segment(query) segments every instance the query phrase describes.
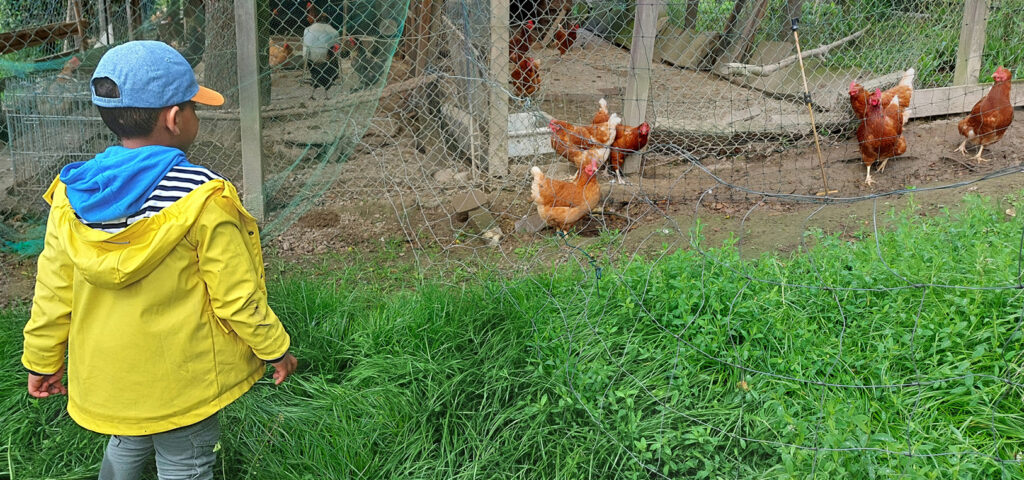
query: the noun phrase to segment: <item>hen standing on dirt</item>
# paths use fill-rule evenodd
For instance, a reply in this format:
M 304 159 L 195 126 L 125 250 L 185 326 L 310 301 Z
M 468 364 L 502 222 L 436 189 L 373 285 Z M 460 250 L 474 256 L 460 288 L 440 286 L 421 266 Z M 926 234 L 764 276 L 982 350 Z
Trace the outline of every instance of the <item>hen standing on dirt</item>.
M 988 93 L 973 107 L 969 115 L 958 123 L 959 133 L 966 138 L 956 151 L 966 155 L 966 146 L 968 142 L 979 146 L 979 151 L 975 158 L 978 163 L 988 161 L 981 157 L 984 146 L 994 143 L 1002 138 L 1012 123 L 1014 111 L 1010 98 L 1012 72 L 1000 66 L 992 76 L 995 83 Z
M 870 175 L 872 165 L 881 161 L 876 172 L 882 172 L 885 168 L 888 159 L 905 153 L 907 146 L 906 141 L 902 134 L 904 122 L 902 108 L 898 97 L 894 96 L 888 105 L 882 105 L 882 92 L 877 88 L 874 93 L 868 98 L 865 116 L 856 133 L 862 158 L 867 170 L 865 184 L 869 186 L 874 183 Z

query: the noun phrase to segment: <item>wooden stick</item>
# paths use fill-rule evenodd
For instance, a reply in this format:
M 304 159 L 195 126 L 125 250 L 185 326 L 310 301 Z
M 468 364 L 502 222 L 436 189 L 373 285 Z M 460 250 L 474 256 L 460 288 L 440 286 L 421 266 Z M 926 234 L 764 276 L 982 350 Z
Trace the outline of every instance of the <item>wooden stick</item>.
M 755 31 L 759 28 L 767 9 L 769 0 L 760 0 L 754 7 L 754 11 L 745 23 L 738 39 L 738 44 L 732 45 L 732 61 L 741 62 L 747 60 L 747 54 L 753 42 Z
M 50 41 L 65 38 L 86 30 L 89 22 L 83 19 L 73 22 L 63 22 L 9 32 L 0 33 L 0 55 L 17 51 L 29 47 L 46 43 Z
M 378 96 L 375 89 L 370 89 L 343 96 L 339 101 L 323 103 L 314 108 L 306 107 L 293 107 L 278 109 L 264 108 L 260 114 L 260 118 L 272 118 L 293 115 L 310 115 L 337 109 L 350 104 L 366 102 L 373 100 Z M 416 88 L 437 79 L 439 74 L 431 74 L 410 79 L 394 84 L 386 86 L 380 93 L 379 98 L 382 98 Z M 215 111 L 202 110 L 197 113 L 200 119 L 229 120 L 236 120 L 240 117 L 237 109 L 219 109 Z
M 548 25 L 547 31 L 542 39 L 540 44 L 542 48 L 547 47 L 551 42 L 553 38 L 558 27 L 565 18 L 568 12 L 566 8 L 560 10 L 558 15 L 554 22 Z
M 776 63 L 764 65 L 754 65 L 735 63 L 725 63 L 715 72 L 723 76 L 733 76 L 737 75 L 748 76 L 767 76 L 781 69 L 805 58 L 825 55 L 832 49 L 854 40 L 865 33 L 868 28 L 865 28 L 848 36 L 829 44 L 788 57 Z
M 834 192 L 829 190 L 826 172 L 824 168 L 823 160 L 817 130 L 815 124 L 815 119 L 808 84 L 806 78 L 802 56 L 800 53 L 800 45 L 798 31 L 798 18 L 792 18 L 792 28 L 795 45 L 798 53 L 797 58 L 799 62 L 800 70 L 803 83 L 805 99 L 809 114 L 818 158 L 824 186 L 824 191 L 823 196 L 827 196 Z

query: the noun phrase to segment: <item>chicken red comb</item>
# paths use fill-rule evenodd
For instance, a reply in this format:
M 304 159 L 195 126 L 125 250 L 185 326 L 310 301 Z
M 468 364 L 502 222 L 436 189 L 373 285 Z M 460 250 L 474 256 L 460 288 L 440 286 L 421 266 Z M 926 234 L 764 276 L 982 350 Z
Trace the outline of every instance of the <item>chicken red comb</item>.
M 552 119 L 549 123 L 548 127 L 553 131 L 551 132 L 557 132 L 560 127 L 561 126 L 557 124 L 555 119 Z
M 355 38 L 349 37 L 348 36 L 347 41 L 350 44 L 348 45 L 355 46 L 356 44 Z
M 332 51 L 337 52 L 339 51 L 340 47 L 340 45 L 336 43 L 331 48 Z
M 849 88 L 849 92 L 851 96 L 857 93 L 858 89 L 858 85 L 855 81 L 851 81 Z
M 534 27 L 534 23 L 532 20 L 528 20 L 526 24 L 526 25 L 528 29 L 532 29 Z
M 870 94 L 868 101 L 869 104 L 873 106 L 879 106 L 881 99 L 881 90 L 877 88 L 874 92 Z
M 648 134 L 650 131 L 650 127 L 649 123 L 645 121 L 638 127 L 638 131 L 642 134 Z

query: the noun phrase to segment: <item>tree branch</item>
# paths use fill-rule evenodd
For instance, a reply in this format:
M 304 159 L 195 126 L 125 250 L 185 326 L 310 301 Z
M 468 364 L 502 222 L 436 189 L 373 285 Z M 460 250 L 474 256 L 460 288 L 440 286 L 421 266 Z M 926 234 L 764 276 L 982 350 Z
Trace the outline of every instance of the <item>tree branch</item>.
M 767 76 L 781 69 L 790 65 L 798 60 L 798 55 L 793 55 L 778 62 L 765 65 L 755 65 L 735 63 L 726 63 L 717 69 L 716 73 L 723 76 Z M 832 49 L 849 42 L 864 34 L 867 30 L 867 27 L 861 30 L 841 39 L 829 44 L 821 46 L 811 50 L 803 51 L 800 57 L 806 58 L 825 55 Z

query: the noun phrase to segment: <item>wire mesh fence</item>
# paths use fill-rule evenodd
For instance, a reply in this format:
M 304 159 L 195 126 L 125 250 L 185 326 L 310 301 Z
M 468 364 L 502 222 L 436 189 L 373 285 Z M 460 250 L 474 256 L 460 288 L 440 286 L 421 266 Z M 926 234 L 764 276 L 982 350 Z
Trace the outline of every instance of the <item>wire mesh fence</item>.
M 610 342 L 603 310 L 565 319 L 565 335 L 590 351 L 562 369 L 575 389 L 564 396 L 616 446 L 622 458 L 655 478 L 680 478 L 701 470 L 671 458 L 687 446 L 704 445 L 739 478 L 747 454 L 765 464 L 797 463 L 804 474 L 830 462 L 910 475 L 916 467 L 959 464 L 1018 477 L 1022 438 L 1004 427 L 1018 422 L 1022 394 L 1015 358 L 1000 357 L 993 372 L 979 372 L 969 360 L 933 359 L 919 370 L 869 374 L 870 365 L 846 365 L 844 354 L 884 344 L 878 355 L 905 355 L 922 364 L 928 355 L 918 337 L 950 314 L 942 304 L 969 301 L 980 290 L 1005 313 L 1019 309 L 1019 278 L 999 268 L 1001 281 L 990 283 L 949 266 L 928 279 L 891 270 L 884 284 L 855 285 L 851 275 L 816 269 L 799 282 L 748 270 L 746 264 L 704 248 L 700 236 L 804 250 L 812 230 L 847 232 L 849 222 L 873 231 L 885 226 L 876 209 L 912 189 L 922 198 L 956 187 L 958 192 L 1015 177 L 1020 168 L 1020 141 L 1010 135 L 992 147 L 992 161 L 984 164 L 951 152 L 962 139 L 956 123 L 991 86 L 991 74 L 1001 65 L 1018 72 L 1024 43 L 1019 23 L 1024 1 L 818 0 L 538 1 L 441 0 L 406 3 L 365 0 L 260 2 L 256 9 L 258 77 L 241 79 L 233 4 L 191 0 L 147 3 L 84 2 L 78 18 L 72 3 L 0 23 L 6 33 L 85 18 L 86 27 L 0 56 L 7 81 L 3 101 L 14 175 L 8 196 L 42 208 L 37 198 L 62 164 L 95 154 L 109 142 L 86 103 L 87 77 L 107 45 L 140 38 L 165 40 L 192 61 L 201 82 L 226 94 L 225 107 L 201 110 L 202 132 L 189 157 L 240 184 L 262 188 L 266 237 L 278 253 L 311 254 L 402 245 L 425 274 L 461 272 L 472 280 L 575 265 L 581 278 L 578 289 L 548 292 L 553 305 L 614 300 L 655 332 Z M 630 129 L 648 122 L 651 138 L 621 165 L 622 183 L 612 171 L 595 175 L 601 198 L 566 237 L 553 242 L 533 200 L 533 166 L 554 179 L 571 180 L 578 170 L 558 153 L 551 120 L 590 124 L 602 98 Z M 908 149 L 868 182 L 856 131 L 862 123 L 850 107 L 851 81 L 870 91 L 897 86 L 911 68 L 913 93 L 903 130 Z M 952 405 L 918 401 L 947 393 L 969 378 L 988 382 L 974 393 L 974 412 L 1010 420 L 958 443 L 957 452 L 928 448 L 957 425 L 917 425 L 915 418 Z M 783 345 L 791 332 L 814 337 L 819 370 L 801 371 L 776 363 L 784 356 L 743 329 L 752 318 L 771 314 L 765 307 L 741 311 L 746 291 L 783 296 L 778 308 L 795 305 L 767 336 Z M 601 266 L 620 261 L 624 268 L 677 271 L 663 251 L 693 249 L 703 263 L 685 309 L 647 303 L 656 275 L 601 277 Z M 724 378 L 786 391 L 802 399 L 743 397 L 723 414 L 680 392 L 719 392 Z M 246 170 L 240 94 L 247 81 L 259 83 L 261 171 Z M 628 400 L 646 404 L 664 442 L 653 450 L 619 416 Z M 864 425 L 835 425 L 844 407 L 877 416 L 876 401 L 903 413 L 884 436 Z M 692 380 L 675 377 L 681 359 L 707 362 L 722 378 Z M 744 413 L 767 408 L 798 412 L 775 424 L 744 423 Z M 874 312 L 861 303 L 891 295 L 910 313 Z M 999 332 L 991 343 L 1005 352 L 1017 343 L 1016 332 Z M 899 334 L 851 328 L 862 316 Z M 808 305 L 827 307 L 812 327 L 800 315 Z M 913 249 L 888 245 L 876 253 L 884 260 Z M 631 362 L 638 354 L 657 367 L 638 371 Z M 784 228 L 781 215 L 795 212 L 801 220 Z M 716 329 L 716 339 L 690 328 L 694 324 Z M 7 209 L 7 220 L 23 210 Z

